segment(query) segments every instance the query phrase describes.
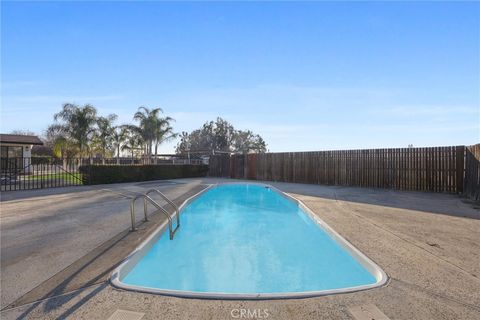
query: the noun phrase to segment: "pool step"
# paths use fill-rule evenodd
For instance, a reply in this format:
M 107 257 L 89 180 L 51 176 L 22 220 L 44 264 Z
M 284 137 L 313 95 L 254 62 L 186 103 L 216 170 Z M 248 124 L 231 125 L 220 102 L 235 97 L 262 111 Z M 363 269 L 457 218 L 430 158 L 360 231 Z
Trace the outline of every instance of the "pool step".
M 390 320 L 386 315 L 373 304 L 369 304 L 365 305 L 352 307 L 349 307 L 348 310 L 353 317 L 357 320 Z

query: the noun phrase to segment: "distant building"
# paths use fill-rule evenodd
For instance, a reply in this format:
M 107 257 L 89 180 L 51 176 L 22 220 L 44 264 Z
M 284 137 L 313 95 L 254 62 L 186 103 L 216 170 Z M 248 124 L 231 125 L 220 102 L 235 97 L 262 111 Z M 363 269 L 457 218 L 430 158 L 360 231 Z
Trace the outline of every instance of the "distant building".
M 36 136 L 25 135 L 5 134 L 0 134 L 0 143 L 1 151 L 0 153 L 2 169 L 4 170 L 9 167 L 14 167 L 18 168 L 27 167 L 30 162 L 29 158 L 31 157 L 31 150 L 34 145 L 43 145 L 43 142 Z M 30 171 L 27 168 L 26 171 Z

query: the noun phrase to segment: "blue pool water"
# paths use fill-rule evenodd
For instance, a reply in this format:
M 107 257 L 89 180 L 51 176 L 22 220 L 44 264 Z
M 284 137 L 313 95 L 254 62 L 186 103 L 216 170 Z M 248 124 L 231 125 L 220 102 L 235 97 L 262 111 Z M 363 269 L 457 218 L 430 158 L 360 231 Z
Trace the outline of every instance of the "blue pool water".
M 278 293 L 316 291 L 351 287 L 376 283 L 376 278 L 334 240 L 293 201 L 285 198 L 275 191 L 260 185 L 244 184 L 220 185 L 209 190 L 195 200 L 183 210 L 181 217 L 181 226 L 173 240 L 169 240 L 168 231 L 164 233 L 148 252 L 121 281 L 126 284 L 159 289 L 204 292 L 231 293 Z

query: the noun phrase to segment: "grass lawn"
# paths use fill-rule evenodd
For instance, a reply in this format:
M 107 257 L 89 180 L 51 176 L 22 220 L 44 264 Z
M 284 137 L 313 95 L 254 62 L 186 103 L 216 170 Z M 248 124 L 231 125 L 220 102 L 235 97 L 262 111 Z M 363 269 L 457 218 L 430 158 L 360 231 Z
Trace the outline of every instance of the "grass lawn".
M 82 179 L 82 174 L 78 173 L 68 173 L 62 172 L 62 173 L 40 174 L 39 175 L 25 176 L 24 180 L 53 180 L 57 179 L 60 180 L 60 179 L 73 182 L 74 183 L 83 184 Z

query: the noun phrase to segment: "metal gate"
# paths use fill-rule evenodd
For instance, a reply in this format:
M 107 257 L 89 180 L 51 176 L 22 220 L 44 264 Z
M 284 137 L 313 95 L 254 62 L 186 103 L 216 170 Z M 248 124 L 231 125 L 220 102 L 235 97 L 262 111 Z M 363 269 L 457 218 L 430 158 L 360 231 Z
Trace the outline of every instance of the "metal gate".
M 1 179 L 0 183 L 1 191 L 8 191 L 49 188 L 56 187 L 62 187 L 78 185 L 83 185 L 82 175 L 77 171 L 81 164 L 86 164 L 84 159 L 60 159 L 52 157 L 31 157 L 27 158 L 21 157 L 10 157 L 6 158 L 1 158 L 0 165 Z

